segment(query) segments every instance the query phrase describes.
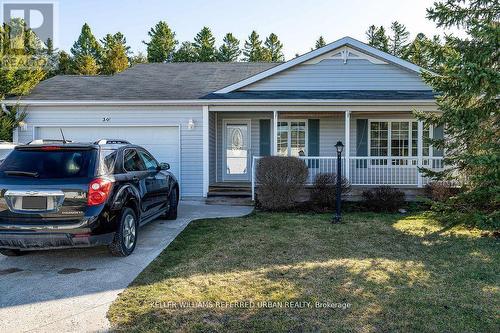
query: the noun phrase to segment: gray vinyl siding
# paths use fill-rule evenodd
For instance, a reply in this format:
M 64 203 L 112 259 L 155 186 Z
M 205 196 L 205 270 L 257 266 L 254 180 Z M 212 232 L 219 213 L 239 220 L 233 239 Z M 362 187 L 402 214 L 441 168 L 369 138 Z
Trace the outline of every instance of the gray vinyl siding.
M 341 60 L 324 60 L 316 64 L 306 64 L 298 65 L 282 72 L 243 88 L 240 90 L 359 90 L 430 90 L 431 88 L 424 83 L 419 75 L 391 64 L 374 64 L 367 60 L 361 59 L 349 59 L 346 64 Z
M 203 155 L 202 108 L 195 106 L 180 106 L 174 107 L 164 106 L 160 107 L 146 106 L 121 106 L 117 107 L 105 106 L 88 107 L 84 106 L 56 106 L 52 107 L 28 107 L 25 121 L 29 125 L 26 131 L 18 131 L 18 142 L 25 143 L 31 141 L 34 135 L 34 126 L 55 125 L 93 125 L 97 126 L 114 125 L 153 125 L 180 126 L 180 137 L 181 153 L 180 157 L 181 171 L 181 193 L 183 197 L 201 197 L 203 193 Z M 194 120 L 195 126 L 191 131 L 187 126 L 190 118 Z M 109 117 L 111 122 L 103 123 L 104 117 Z
M 216 112 L 209 112 L 209 183 L 211 184 L 215 182 L 216 180 L 216 124 Z

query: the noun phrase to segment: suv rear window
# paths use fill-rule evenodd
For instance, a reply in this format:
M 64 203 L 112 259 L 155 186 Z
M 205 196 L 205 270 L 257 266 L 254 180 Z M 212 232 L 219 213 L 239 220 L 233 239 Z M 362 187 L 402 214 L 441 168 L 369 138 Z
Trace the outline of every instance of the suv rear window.
M 111 150 L 105 149 L 107 150 L 101 150 L 100 152 L 99 165 L 99 175 L 103 175 L 110 174 L 114 173 L 114 172 L 116 161 L 117 154 L 116 150 Z
M 92 177 L 94 174 L 94 167 L 96 150 L 72 150 L 64 149 L 62 150 L 47 151 L 33 150 L 14 150 L 5 160 L 0 167 L 0 172 L 5 176 L 23 176 L 23 172 L 27 176 L 31 175 L 37 178 L 81 178 Z

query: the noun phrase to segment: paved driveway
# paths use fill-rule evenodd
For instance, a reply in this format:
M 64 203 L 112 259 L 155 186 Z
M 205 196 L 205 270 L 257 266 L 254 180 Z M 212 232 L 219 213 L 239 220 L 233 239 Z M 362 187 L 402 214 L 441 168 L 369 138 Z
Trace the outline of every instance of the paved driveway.
M 0 256 L 0 332 L 73 332 L 77 331 L 94 332 L 106 331 L 109 327 L 106 315 L 109 305 L 117 296 L 192 220 L 202 218 L 240 216 L 251 213 L 252 207 L 216 206 L 208 206 L 198 202 L 182 202 L 179 208 L 179 218 L 175 221 L 155 221 L 140 229 L 139 240 L 135 253 L 126 258 L 118 258 L 110 257 L 106 248 L 78 249 L 59 251 L 37 252 L 21 257 L 10 257 Z

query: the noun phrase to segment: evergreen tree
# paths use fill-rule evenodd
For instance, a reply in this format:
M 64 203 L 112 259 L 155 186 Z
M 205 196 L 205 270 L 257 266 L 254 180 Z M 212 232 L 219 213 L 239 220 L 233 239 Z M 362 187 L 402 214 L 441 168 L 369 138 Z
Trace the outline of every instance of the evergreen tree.
M 315 49 L 318 49 L 322 47 L 326 46 L 326 43 L 323 36 L 320 36 L 316 42 L 315 43 Z
M 264 57 L 265 61 L 274 62 L 279 62 L 284 61 L 284 55 L 282 51 L 283 47 L 283 45 L 279 40 L 277 35 L 273 33 L 271 33 L 266 39 L 265 43 L 264 52 Z
M 432 140 L 433 147 L 445 150 L 445 163 L 448 167 L 444 171 L 435 173 L 427 171 L 427 174 L 442 179 L 462 180 L 465 184 L 464 191 L 451 198 L 442 205 L 433 206 L 445 213 L 447 221 L 475 223 L 485 223 L 498 229 L 500 218 L 500 103 L 498 98 L 500 94 L 499 47 L 500 26 L 498 22 L 500 10 L 500 6 L 497 0 L 473 0 L 466 2 L 459 0 L 449 0 L 445 2 L 436 2 L 433 7 L 427 10 L 427 17 L 443 28 L 459 27 L 467 34 L 463 38 L 448 36 L 444 46 L 436 45 L 433 51 L 442 61 L 438 68 L 439 76 L 429 72 L 423 73 L 425 81 L 430 84 L 438 95 L 437 104 L 441 113 L 433 114 L 418 112 L 417 116 L 431 124 L 444 126 L 445 140 Z
M 52 56 L 54 53 L 54 49 L 53 40 L 50 38 L 48 38 L 46 44 L 46 51 L 47 55 Z
M 160 20 L 148 33 L 150 38 L 150 42 L 143 42 L 147 47 L 147 52 L 148 62 L 155 63 L 161 63 L 165 62 L 170 61 L 173 55 L 176 46 L 178 42 L 175 39 L 175 34 L 170 28 L 166 22 Z
M 9 24 L 5 23 L 0 27 L 0 40 L 3 46 L 0 49 L 0 102 L 5 98 L 11 96 L 18 96 L 28 94 L 46 75 L 46 69 L 47 59 L 43 53 L 43 49 L 37 50 L 30 47 L 28 48 L 24 47 L 25 43 L 24 38 L 28 30 L 23 20 L 12 20 Z M 22 31 L 15 33 L 12 31 Z
M 130 65 L 133 66 L 137 64 L 143 64 L 148 63 L 148 61 L 147 56 L 146 56 L 141 52 L 131 56 L 130 59 Z
M 375 25 L 371 25 L 365 33 L 365 35 L 367 39 L 367 43 L 372 46 L 376 47 L 376 36 L 377 28 Z
M 212 62 L 217 61 L 217 50 L 215 46 L 215 38 L 211 31 L 208 27 L 203 27 L 201 31 L 195 36 L 193 46 L 196 53 L 196 57 L 198 62 Z
M 437 72 L 439 69 L 440 57 L 435 54 L 434 50 L 443 48 L 443 46 L 439 37 L 440 36 L 435 36 L 431 39 L 427 38 L 423 33 L 419 33 L 416 37 L 405 49 L 401 57 L 423 68 Z
M 81 55 L 74 58 L 72 66 L 72 70 L 74 74 L 91 76 L 92 75 L 98 75 L 100 72 L 100 67 L 94 57 L 90 55 Z
M 245 61 L 252 62 L 266 61 L 263 48 L 262 43 L 259 36 L 254 29 L 250 35 L 248 40 L 245 43 L 244 47 L 243 54 L 245 58 Z
M 47 76 L 46 70 L 47 58 L 43 48 L 38 49 L 31 47 L 26 47 L 24 38 L 28 30 L 22 20 L 12 20 L 11 22 L 2 24 L 0 28 L 0 105 L 4 98 L 14 96 L 20 96 L 28 93 L 42 80 Z M 0 140 L 11 141 L 14 128 L 24 119 L 25 113 L 18 113 L 18 107 L 3 107 L 0 113 Z
M 51 38 L 48 38 L 45 44 L 46 48 L 45 49 L 45 57 L 47 58 L 46 69 L 47 73 L 46 78 L 49 78 L 53 76 L 58 74 L 59 60 L 59 56 L 58 52 L 55 51 L 54 48 L 53 42 Z
M 394 55 L 400 57 L 404 52 L 407 46 L 408 36 L 409 38 L 409 33 L 404 25 L 396 21 L 394 21 L 391 25 L 392 34 L 389 38 L 389 52 Z
M 89 25 L 86 22 L 82 27 L 80 35 L 77 40 L 73 45 L 71 49 L 71 53 L 75 59 L 83 57 L 92 57 L 95 63 L 99 64 L 102 59 L 102 49 L 97 39 L 93 34 Z
M 368 29 L 365 34 L 366 34 L 368 40 L 368 44 L 382 51 L 387 52 L 389 51 L 389 39 L 386 34 L 386 32 L 383 26 L 378 27 L 378 28 L 373 25 L 371 25 Z
M 123 45 L 124 48 L 127 55 L 130 55 L 131 51 L 130 50 L 130 46 L 127 45 L 127 42 L 125 36 L 120 32 L 118 32 L 114 34 L 108 34 L 101 40 L 104 50 L 112 48 L 113 45 L 119 44 Z
M 198 58 L 197 52 L 196 51 L 192 43 L 188 41 L 184 41 L 181 45 L 175 53 L 174 53 L 172 61 L 175 62 L 196 62 Z
M 64 75 L 70 74 L 72 72 L 71 68 L 72 64 L 72 61 L 70 55 L 64 51 L 60 51 L 58 55 L 58 63 L 57 74 Z
M 105 49 L 105 51 L 102 68 L 102 73 L 108 75 L 112 75 L 121 72 L 125 70 L 129 67 L 129 59 L 127 56 L 126 49 L 122 43 L 113 44 Z
M 128 56 L 130 52 L 130 48 L 126 44 L 126 39 L 122 33 L 119 32 L 114 35 L 108 34 L 100 41 L 103 45 L 103 52 L 102 73 L 108 75 L 112 75 L 123 71 L 129 67 L 129 61 Z
M 227 33 L 223 40 L 223 45 L 220 46 L 218 54 L 218 60 L 222 62 L 233 62 L 237 61 L 241 53 L 239 46 L 240 42 L 232 33 Z

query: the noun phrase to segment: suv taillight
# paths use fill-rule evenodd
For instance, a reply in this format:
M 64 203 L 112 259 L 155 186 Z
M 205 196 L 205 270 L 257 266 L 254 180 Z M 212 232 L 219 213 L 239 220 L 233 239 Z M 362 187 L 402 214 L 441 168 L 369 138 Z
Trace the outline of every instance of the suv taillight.
M 95 178 L 89 185 L 87 205 L 92 206 L 103 204 L 107 199 L 111 191 L 112 181 L 108 179 L 102 178 Z

